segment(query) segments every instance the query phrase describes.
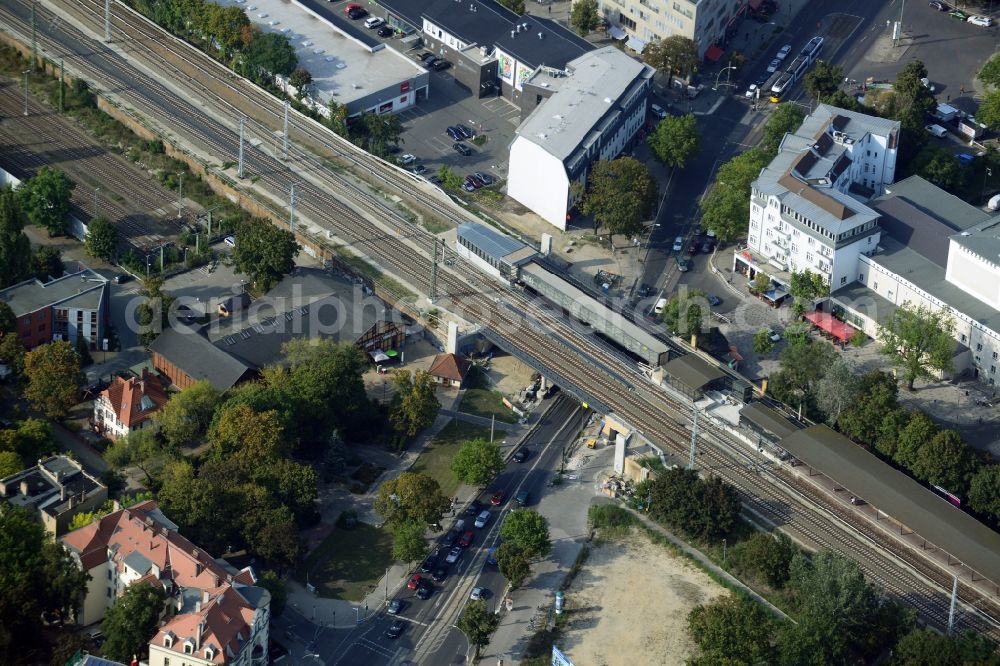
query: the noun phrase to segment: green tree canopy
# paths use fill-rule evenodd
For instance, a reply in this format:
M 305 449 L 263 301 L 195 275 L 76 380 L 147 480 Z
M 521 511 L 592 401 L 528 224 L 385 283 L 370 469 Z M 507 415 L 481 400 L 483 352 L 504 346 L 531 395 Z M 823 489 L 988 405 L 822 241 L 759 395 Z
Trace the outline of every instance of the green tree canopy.
M 970 504 L 974 510 L 1000 519 L 1000 465 L 996 464 L 982 465 L 971 477 L 968 495 Z
M 709 310 L 706 294 L 702 291 L 681 288 L 668 301 L 661 315 L 662 319 L 671 333 L 683 336 L 699 334 L 703 331 L 705 317 Z
M 822 297 L 828 296 L 830 292 L 830 287 L 823 276 L 808 269 L 792 272 L 789 285 L 790 291 L 795 300 L 795 308 L 800 314 L 808 303 Z
M 915 307 L 907 302 L 898 307 L 882 324 L 879 335 L 882 346 L 881 351 L 893 365 L 900 367 L 909 390 L 913 391 L 916 378 L 933 377 L 932 370 L 947 372 L 952 368 L 953 337 L 954 321 L 945 311 L 932 311 L 922 305 Z
M 817 60 L 813 67 L 804 77 L 804 87 L 808 94 L 815 100 L 820 103 L 829 101 L 834 92 L 838 91 L 844 76 L 843 68 L 823 60 Z
M 853 370 L 842 358 L 837 358 L 819 380 L 816 385 L 815 396 L 817 408 L 825 415 L 828 424 L 833 425 L 837 424 L 842 413 L 861 398 L 860 389 L 860 383 Z
M 522 586 L 530 573 L 530 564 L 527 557 L 521 548 L 514 544 L 505 542 L 500 545 L 494 555 L 501 574 L 505 577 L 512 588 L 517 588 Z
M 579 35 L 584 36 L 596 30 L 601 24 L 601 17 L 599 11 L 599 6 L 597 0 L 579 0 L 572 4 L 570 15 L 570 23 Z
M 971 170 L 959 162 L 949 151 L 937 146 L 925 146 L 917 155 L 912 166 L 913 171 L 930 182 L 953 194 L 961 194 L 966 185 Z
M 202 5 L 201 22 L 206 33 L 213 38 L 220 49 L 223 59 L 227 59 L 228 54 L 233 50 L 243 46 L 243 37 L 246 28 L 251 26 L 248 15 L 241 7 L 235 6 L 226 7 L 210 2 L 206 2 Z
M 749 219 L 751 185 L 773 156 L 762 148 L 755 148 L 735 156 L 719 168 L 711 188 L 698 204 L 702 214 L 701 222 L 704 227 L 714 232 L 721 241 L 733 239 L 740 236 L 746 232 Z
M 730 533 L 737 523 L 742 503 L 735 488 L 715 476 L 703 481 L 693 469 L 674 468 L 659 474 L 650 487 L 650 505 L 652 516 L 692 536 L 711 541 L 718 540 Z
M 17 194 L 9 187 L 0 188 L 0 288 L 4 288 L 21 281 L 28 277 L 30 270 L 31 247 L 28 237 L 23 233 L 24 217 Z
M 408 521 L 418 521 L 424 524 L 436 524 L 442 515 L 450 507 L 450 500 L 442 494 L 440 486 L 436 480 L 424 474 L 409 472 L 404 472 L 397 478 L 388 480 L 380 486 L 374 504 L 375 509 L 390 525 Z
M 1000 55 L 994 55 L 981 69 L 977 76 L 977 78 L 987 85 L 996 88 L 1000 88 Z
M 525 4 L 524 0 L 498 0 L 501 5 L 509 9 L 516 14 L 521 15 L 525 13 Z
M 647 167 L 633 157 L 624 156 L 613 160 L 599 160 L 592 165 L 587 192 L 581 208 L 584 213 L 593 216 L 598 226 L 607 229 L 610 234 L 632 235 L 641 231 L 652 213 L 657 197 L 657 186 Z
M 478 438 L 464 442 L 450 464 L 450 468 L 462 483 L 478 487 L 485 486 L 505 468 L 505 463 L 498 444 Z
M 51 418 L 57 418 L 62 416 L 77 403 L 80 388 L 85 380 L 80 368 L 80 360 L 70 343 L 63 341 L 58 341 L 41 345 L 26 353 L 24 359 L 24 371 L 28 381 L 24 396 L 31 402 L 33 407 Z
M 643 51 L 643 58 L 646 63 L 659 70 L 668 73 L 668 88 L 672 81 L 673 76 L 687 76 L 695 72 L 700 61 L 697 44 L 691 39 L 680 35 L 673 35 L 664 39 L 650 42 Z
M 397 562 L 412 563 L 421 559 L 427 553 L 427 542 L 425 538 L 426 524 L 412 519 L 391 525 L 391 530 L 393 539 L 392 556 Z
M 250 218 L 240 224 L 237 230 L 232 256 L 236 271 L 249 275 L 255 289 L 266 292 L 294 268 L 294 259 L 300 249 L 292 233 L 278 228 L 259 218 Z
M 647 141 L 655 156 L 665 165 L 672 168 L 681 168 L 691 159 L 696 156 L 700 148 L 701 137 L 694 114 L 689 114 L 685 116 L 668 116 L 659 122 L 655 130 L 649 136 Z
M 21 459 L 32 463 L 56 451 L 58 447 L 53 437 L 52 428 L 47 421 L 33 418 L 29 418 L 17 422 L 15 427 L 0 430 L 0 450 L 15 452 Z
M 293 72 L 298 64 L 298 58 L 286 35 L 275 32 L 263 32 L 258 29 L 254 28 L 250 42 L 244 49 L 244 57 L 247 74 L 258 81 L 271 83 L 275 75 L 287 76 Z
M 396 114 L 378 114 L 370 112 L 364 112 L 357 117 L 351 126 L 351 131 L 356 143 L 370 153 L 384 157 L 389 154 L 389 146 L 400 143 L 403 129 L 402 122 Z
M 25 469 L 26 467 L 21 458 L 16 452 L 7 450 L 0 450 L 0 479 L 17 473 Z
M 62 171 L 44 166 L 39 169 L 36 175 L 23 183 L 18 190 L 20 206 L 32 224 L 46 229 L 50 236 L 65 235 L 69 228 L 69 220 L 71 201 L 71 195 L 75 185 Z
M 962 634 L 944 635 L 930 629 L 915 629 L 902 637 L 893 649 L 891 664 L 895 666 L 968 666 L 975 664 L 982 666 L 1000 666 L 1000 656 L 996 653 L 994 645 L 984 636 L 969 632 Z
M 232 458 L 249 470 L 264 466 L 290 455 L 292 444 L 284 434 L 279 416 L 276 411 L 257 412 L 245 405 L 233 405 L 220 409 L 212 425 L 208 438 L 218 459 Z
M 198 442 L 207 432 L 212 420 L 215 410 L 221 399 L 221 393 L 206 380 L 202 380 L 172 396 L 165 406 L 153 418 L 167 441 L 174 447 L 191 446 Z
M 766 329 L 761 329 L 755 333 L 752 342 L 752 346 L 755 353 L 760 354 L 766 354 L 773 350 L 775 344 L 773 340 L 771 340 L 770 331 Z
M 165 597 L 164 592 L 159 588 L 143 582 L 138 582 L 127 587 L 124 592 L 106 612 L 102 625 L 102 629 L 106 637 L 106 641 L 102 647 L 102 653 L 109 659 L 124 662 L 130 662 L 134 655 L 144 659 L 147 654 L 150 637 L 154 635 L 161 615 L 164 611 Z
M 118 241 L 118 231 L 115 225 L 107 217 L 99 217 L 90 221 L 87 227 L 87 234 L 85 238 L 85 247 L 88 254 L 93 257 L 111 261 L 116 253 Z
M 499 616 L 488 611 L 485 601 L 480 599 L 468 602 L 457 622 L 456 627 L 465 634 L 469 641 L 474 646 L 477 657 L 481 648 L 489 644 L 490 637 L 499 625 L 500 620 Z
M 17 331 L 16 330 L 16 316 L 9 304 L 5 301 L 0 300 L 0 335 Z
M 769 388 L 777 398 L 791 405 L 803 404 L 811 410 L 814 406 L 817 392 L 820 381 L 837 357 L 832 345 L 824 341 L 813 341 L 807 338 L 803 341 L 790 340 L 781 353 L 781 370 L 773 375 Z
M 38 279 L 44 282 L 48 282 L 51 279 L 62 277 L 65 271 L 60 249 L 50 246 L 40 246 L 31 257 L 31 270 Z
M 781 142 L 786 134 L 796 131 L 803 121 L 805 116 L 804 112 L 798 105 L 787 102 L 779 105 L 775 111 L 767 121 L 764 126 L 761 144 L 768 155 L 768 161 L 776 154 Z
M 942 487 L 958 495 L 965 496 L 968 489 L 970 480 L 980 466 L 973 452 L 956 430 L 939 430 L 931 439 L 920 446 L 913 457 L 910 468 L 915 477 Z
M 975 116 L 977 121 L 986 125 L 992 129 L 1000 128 L 1000 91 L 994 90 L 986 94 L 984 98 L 980 104 Z
M 795 546 L 787 536 L 778 532 L 773 533 L 755 532 L 746 539 L 731 548 L 729 558 L 743 572 L 775 589 L 781 589 L 788 580 L 790 563 L 797 550 Z
M 696 606 L 688 615 L 688 631 L 702 653 L 690 663 L 697 665 L 724 664 L 730 666 L 751 666 L 774 663 L 775 653 L 772 643 L 772 635 L 774 631 L 774 621 L 759 604 L 737 595 L 728 595 L 714 600 L 710 604 Z
M 873 370 L 860 377 L 857 389 L 859 399 L 851 403 L 838 419 L 838 426 L 847 437 L 869 449 L 874 448 L 878 426 L 886 415 L 897 408 L 898 387 L 892 375 L 877 370 Z
M 441 405 L 436 396 L 434 379 L 428 372 L 420 370 L 412 372 L 405 370 L 398 370 L 393 373 L 392 381 L 395 388 L 395 392 L 390 410 L 390 422 L 397 431 L 411 437 L 433 424 Z
M 500 534 L 504 543 L 511 543 L 518 547 L 528 558 L 540 558 L 545 556 L 550 552 L 552 547 L 549 535 L 548 522 L 545 518 L 535 511 L 523 508 L 518 508 L 509 512 L 503 520 L 500 529 Z
M 119 469 L 129 466 L 134 466 L 145 474 L 147 486 L 153 487 L 161 469 L 177 457 L 176 451 L 170 446 L 166 444 L 155 430 L 151 428 L 144 428 L 128 433 L 128 436 L 118 438 L 104 451 L 104 459 L 111 466 Z
M 272 617 L 281 617 L 286 607 L 288 594 L 287 589 L 283 581 L 275 571 L 271 570 L 264 570 L 258 581 L 257 585 L 266 589 L 271 593 L 271 601 L 270 610 Z

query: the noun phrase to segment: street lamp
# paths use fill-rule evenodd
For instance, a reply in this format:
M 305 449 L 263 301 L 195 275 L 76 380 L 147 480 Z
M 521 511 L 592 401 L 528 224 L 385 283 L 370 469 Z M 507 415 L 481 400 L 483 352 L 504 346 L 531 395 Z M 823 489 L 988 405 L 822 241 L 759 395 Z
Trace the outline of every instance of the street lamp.
M 178 173 L 179 180 L 178 203 L 178 219 L 182 219 L 182 213 L 183 207 L 182 203 L 183 193 L 182 195 L 183 187 L 183 171 Z
M 713 87 L 713 91 L 716 91 L 718 87 L 721 74 L 737 68 L 738 67 L 734 65 L 730 65 L 719 71 L 717 75 L 715 84 Z M 731 86 L 730 80 L 731 74 L 727 74 L 727 80 L 726 85 Z
M 31 72 L 31 70 L 23 70 L 24 84 L 24 102 L 23 115 L 27 117 L 29 115 L 28 106 L 28 76 Z

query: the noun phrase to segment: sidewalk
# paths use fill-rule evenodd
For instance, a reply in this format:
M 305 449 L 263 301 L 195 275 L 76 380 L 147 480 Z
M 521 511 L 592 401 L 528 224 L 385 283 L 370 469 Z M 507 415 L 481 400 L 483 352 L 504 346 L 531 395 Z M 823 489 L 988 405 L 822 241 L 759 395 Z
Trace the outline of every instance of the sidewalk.
M 434 424 L 422 433 L 399 458 L 399 464 L 385 471 L 364 495 L 353 495 L 345 489 L 338 488 L 336 492 L 320 498 L 323 523 L 309 532 L 313 547 L 333 529 L 333 525 L 341 511 L 350 509 L 358 512 L 358 520 L 380 527 L 383 519 L 372 508 L 378 488 L 386 479 L 392 478 L 409 469 L 424 448 L 454 417 L 462 420 L 480 419 L 489 425 L 489 419 L 454 411 L 464 392 L 460 391 L 452 393 L 438 392 L 442 407 Z M 311 593 L 297 581 L 290 579 L 286 580 L 289 604 L 314 623 L 331 628 L 351 628 L 376 612 L 404 586 L 412 572 L 410 563 L 393 563 L 368 595 L 359 602 L 319 597 Z M 523 424 L 496 423 L 506 428 L 506 438 L 501 446 L 501 451 L 505 458 L 512 454 L 540 421 L 555 401 L 549 400 L 538 404 Z M 462 485 L 457 492 L 456 513 L 480 494 L 480 489 Z M 441 520 L 445 529 L 450 527 L 453 520 L 447 517 Z M 444 533 L 444 529 L 433 535 L 434 540 Z

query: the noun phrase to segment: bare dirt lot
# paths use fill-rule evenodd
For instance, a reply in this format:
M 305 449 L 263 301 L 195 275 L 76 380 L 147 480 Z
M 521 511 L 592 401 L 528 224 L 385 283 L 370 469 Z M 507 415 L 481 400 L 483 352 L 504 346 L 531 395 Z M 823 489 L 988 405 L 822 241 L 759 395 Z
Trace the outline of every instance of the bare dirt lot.
M 606 542 L 594 548 L 566 596 L 571 615 L 558 646 L 574 663 L 601 666 L 645 664 L 682 665 L 695 649 L 687 634 L 687 616 L 690 610 L 728 592 L 702 572 L 641 534 L 633 532 L 619 541 Z

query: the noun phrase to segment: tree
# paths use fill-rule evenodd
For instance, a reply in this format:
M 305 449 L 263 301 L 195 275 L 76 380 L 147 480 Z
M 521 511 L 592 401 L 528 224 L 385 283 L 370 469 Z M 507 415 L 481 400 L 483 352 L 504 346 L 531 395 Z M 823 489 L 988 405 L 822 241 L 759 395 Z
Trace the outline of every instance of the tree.
M 464 180 L 460 174 L 450 167 L 442 164 L 437 173 L 438 179 L 444 189 L 456 191 L 462 189 Z
M 592 164 L 588 189 L 581 208 L 583 212 L 594 217 L 598 227 L 605 227 L 610 234 L 632 235 L 640 231 L 651 213 L 657 198 L 657 187 L 647 167 L 633 157 L 624 156 L 613 160 L 600 160 Z
M 129 433 L 124 437 L 120 437 L 109 446 L 104 453 L 104 459 L 111 466 L 120 469 L 131 465 L 142 471 L 146 478 L 147 487 L 153 487 L 155 479 L 162 468 L 176 457 L 176 451 L 171 447 L 165 444 L 153 428 L 144 428 Z
M 694 537 L 710 541 L 717 540 L 728 534 L 736 525 L 741 507 L 741 502 L 735 488 L 715 476 L 703 481 L 693 469 L 673 468 L 657 476 L 650 487 L 650 506 L 653 517 Z
M 988 464 L 980 467 L 973 475 L 970 480 L 968 495 L 970 505 L 975 511 L 995 517 L 1000 519 L 1000 464 Z
M 11 381 L 16 381 L 20 379 L 23 374 L 25 351 L 18 338 L 15 334 L 10 334 L 0 333 L 0 362 L 6 363 L 11 371 Z M 3 317 L 2 307 L 0 307 L 0 319 Z M 6 305 L 6 303 L 0 301 L 0 306 Z
M 15 451 L 4 450 L 0 452 L 0 479 L 18 473 L 26 468 L 21 458 Z
M 850 366 L 841 358 L 837 358 L 818 382 L 816 386 L 816 405 L 825 416 L 828 424 L 835 425 L 844 411 L 859 399 L 859 382 Z
M 597 0 L 580 0 L 572 4 L 570 16 L 570 23 L 582 37 L 596 30 L 601 24 L 601 18 Z
M 9 304 L 6 301 L 0 300 L 0 336 L 7 333 L 11 333 L 16 331 L 16 316 Z
M 264 570 L 257 583 L 258 586 L 267 589 L 271 595 L 271 601 L 270 610 L 272 617 L 280 617 L 284 612 L 287 602 L 288 593 L 285 584 L 276 572 L 272 570 Z
M 89 222 L 85 239 L 85 247 L 88 254 L 93 257 L 111 261 L 115 255 L 118 242 L 118 231 L 115 225 L 106 217 L 98 217 Z
M 752 342 L 754 352 L 758 354 L 768 354 L 774 347 L 774 342 L 770 336 L 770 331 L 766 329 L 761 329 L 755 333 Z
M 34 177 L 24 182 L 17 191 L 20 206 L 32 224 L 46 229 L 50 236 L 64 235 L 68 232 L 72 190 L 76 187 L 62 171 L 42 166 Z
M 766 293 L 771 287 L 771 280 L 770 276 L 762 272 L 758 271 L 754 277 L 751 288 L 754 293 L 759 294 Z
M 208 439 L 212 443 L 215 455 L 219 459 L 231 458 L 249 470 L 265 466 L 290 455 L 292 444 L 284 435 L 279 416 L 276 411 L 257 412 L 245 405 L 233 405 L 220 409 L 209 433 Z
M 953 493 L 964 496 L 968 490 L 970 479 L 977 470 L 978 462 L 970 449 L 956 430 L 941 430 L 917 449 L 910 468 L 915 477 L 945 488 Z
M 83 383 L 84 377 L 80 367 L 80 359 L 70 344 L 64 341 L 58 341 L 44 344 L 25 354 L 24 361 L 28 384 L 25 390 L 25 397 L 32 403 L 33 407 L 51 418 L 59 418 L 77 403 L 79 388 Z
M 328 115 L 326 118 L 326 124 L 337 134 L 343 137 L 347 137 L 349 133 L 349 129 L 347 124 L 348 110 L 347 106 L 339 103 L 332 99 L 328 103 Z
M 2 187 L 0 191 L 0 288 L 4 288 L 21 281 L 27 277 L 30 269 L 29 264 L 31 254 L 29 238 L 23 233 L 24 217 L 17 194 L 9 187 Z
M 36 461 L 54 452 L 58 448 L 53 437 L 51 425 L 46 421 L 40 419 L 28 418 L 17 423 L 16 427 L 0 430 L 0 450 L 15 452 L 22 460 L 31 461 Z
M 781 353 L 781 370 L 772 376 L 771 387 L 773 394 L 781 400 L 790 404 L 800 403 L 810 407 L 814 405 L 819 382 L 837 357 L 832 345 L 824 341 L 812 341 L 806 338 L 805 342 L 790 340 Z
M 976 77 L 987 85 L 996 88 L 1000 88 L 1000 56 L 994 55 L 982 68 Z
M 761 143 L 768 156 L 768 161 L 776 154 L 780 145 L 786 134 L 796 131 L 802 123 L 805 116 L 804 112 L 798 105 L 787 102 L 779 105 L 775 111 L 767 121 L 764 126 Z
M 782 533 L 774 533 L 754 532 L 750 537 L 730 549 L 730 557 L 734 563 L 738 563 L 738 568 L 774 589 L 781 589 L 788 580 L 790 563 L 797 550 L 795 546 L 787 536 Z
M 700 333 L 703 329 L 705 315 L 709 310 L 706 296 L 704 292 L 699 290 L 689 290 L 682 288 L 673 296 L 669 299 L 661 315 L 662 319 L 670 332 L 679 335 L 692 335 Z
M 668 116 L 659 122 L 653 133 L 648 137 L 647 141 L 656 157 L 665 165 L 672 168 L 682 168 L 686 162 L 696 156 L 699 150 L 701 137 L 693 113 L 685 116 Z
M 839 417 L 837 424 L 843 434 L 852 440 L 870 449 L 874 447 L 878 427 L 886 415 L 897 408 L 897 397 L 898 389 L 894 378 L 890 375 L 877 370 L 873 370 L 860 377 L 856 391 L 858 399 L 849 404 Z
M 501 5 L 507 8 L 519 16 L 524 14 L 525 10 L 525 4 L 524 0 L 498 0 Z
M 213 38 L 220 49 L 222 60 L 228 60 L 227 56 L 231 50 L 239 47 L 243 41 L 244 29 L 250 27 L 249 17 L 240 7 L 234 6 L 225 7 L 212 3 L 203 3 L 202 8 L 202 23 L 205 32 Z
M 701 651 L 701 656 L 689 662 L 694 665 L 725 664 L 732 666 L 751 666 L 774 663 L 774 649 L 771 643 L 771 637 L 774 630 L 774 621 L 760 605 L 742 596 L 729 595 L 713 600 L 710 604 L 696 606 L 688 615 L 688 632 Z
M 260 291 L 267 291 L 294 268 L 294 259 L 300 248 L 292 233 L 278 228 L 259 218 L 251 218 L 238 225 L 232 256 L 236 271 L 250 276 L 253 286 Z
M 164 612 L 165 596 L 161 589 L 144 582 L 138 582 L 127 587 L 124 592 L 106 612 L 101 628 L 107 639 L 102 648 L 103 655 L 110 659 L 128 663 L 136 654 L 141 658 L 145 656 L 150 638 L 155 632 L 159 619 Z
M 313 80 L 311 73 L 307 70 L 301 67 L 294 70 L 288 77 L 288 83 L 298 90 L 298 98 L 302 99 L 308 91 L 309 86 Z
M 92 364 L 93 362 L 89 347 L 89 343 L 87 339 L 81 335 L 78 335 L 74 347 L 74 349 L 79 358 L 81 367 L 86 367 Z
M 411 437 L 433 424 L 441 405 L 436 396 L 434 380 L 428 372 L 420 370 L 412 372 L 405 370 L 398 370 L 393 373 L 392 381 L 395 388 L 395 392 L 390 410 L 390 422 L 397 431 Z
M 404 472 L 399 477 L 386 481 L 380 486 L 374 504 L 375 509 L 390 525 L 411 520 L 427 524 L 436 524 L 442 515 L 450 506 L 450 500 L 442 494 L 440 486 L 436 480 L 424 474 L 409 472 Z
M 286 35 L 279 33 L 264 33 L 255 28 L 252 33 L 252 37 L 248 45 L 243 51 L 246 73 L 259 82 L 273 83 L 273 77 L 277 75 L 287 76 L 293 72 L 298 64 L 298 58 Z
M 195 444 L 209 430 L 215 410 L 221 399 L 221 393 L 206 380 L 202 380 L 176 394 L 155 414 L 154 419 L 162 434 L 173 447 L 189 446 Z
M 906 301 L 883 322 L 878 338 L 882 344 L 881 353 L 888 357 L 892 364 L 902 368 L 904 378 L 910 391 L 914 391 L 914 383 L 917 378 L 932 377 L 932 369 L 947 373 L 952 367 L 954 321 L 946 311 L 932 311 L 922 305 L 915 307 Z
M 500 620 L 499 616 L 488 611 L 485 601 L 480 599 L 468 602 L 457 622 L 456 627 L 465 634 L 469 641 L 475 648 L 475 656 L 478 657 L 481 648 L 489 644 L 490 637 L 499 625 Z
M 735 156 L 719 168 L 712 186 L 708 193 L 703 197 L 699 204 L 702 215 L 702 225 L 716 234 L 720 241 L 726 241 L 737 237 L 746 231 L 749 219 L 751 185 L 773 156 L 763 148 L 755 148 Z
M 57 248 L 49 246 L 42 246 L 37 249 L 32 257 L 32 271 L 36 278 L 44 282 L 48 282 L 52 279 L 62 277 L 65 271 L 64 265 L 61 256 L 61 251 Z
M 407 520 L 391 526 L 393 541 L 392 557 L 397 561 L 405 563 L 411 563 L 419 560 L 427 553 L 427 542 L 425 538 L 426 524 L 413 520 Z
M 961 193 L 966 184 L 970 170 L 959 162 L 954 156 L 946 150 L 937 146 L 927 146 L 922 149 L 914 159 L 913 168 L 914 172 L 929 181 L 953 194 Z
M 695 72 L 699 61 L 697 44 L 689 38 L 678 35 L 673 35 L 664 39 L 647 44 L 643 52 L 643 60 L 651 66 L 668 74 L 668 88 L 672 86 L 672 79 L 674 75 L 685 77 Z
M 962 634 L 943 635 L 929 629 L 915 629 L 901 638 L 893 649 L 891 664 L 895 666 L 965 666 L 973 664 L 984 666 L 997 666 L 1000 662 L 1000 656 L 995 651 L 995 646 L 984 636 L 969 632 Z
M 494 555 L 501 574 L 505 577 L 512 588 L 518 588 L 524 583 L 530 572 L 530 565 L 527 557 L 519 547 L 511 543 L 501 543 Z
M 450 468 L 458 480 L 466 484 L 478 487 L 485 486 L 502 471 L 506 466 L 498 444 L 478 438 L 464 442 L 450 463 Z
M 823 60 L 817 60 L 812 69 L 804 76 L 804 87 L 808 94 L 819 103 L 829 100 L 830 96 L 839 89 L 844 76 L 843 68 Z
M 369 152 L 383 157 L 388 154 L 389 146 L 398 144 L 403 129 L 401 119 L 395 114 L 378 114 L 371 112 L 363 112 L 355 120 L 351 127 L 352 131 L 357 133 L 356 142 Z
M 830 289 L 824 277 L 808 269 L 801 271 L 792 271 L 789 288 L 794 300 L 794 307 L 797 314 L 801 314 L 804 310 L 806 303 L 829 295 Z
M 993 130 L 1000 128 L 1000 91 L 995 90 L 986 94 L 984 98 L 976 112 L 975 117 L 977 121 L 986 125 Z
M 528 559 L 545 557 L 551 550 L 552 546 L 549 535 L 548 521 L 534 510 L 519 508 L 509 512 L 500 527 L 500 534 L 504 543 L 511 543 L 518 547 Z

